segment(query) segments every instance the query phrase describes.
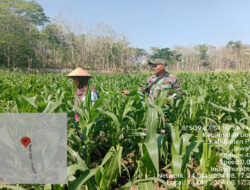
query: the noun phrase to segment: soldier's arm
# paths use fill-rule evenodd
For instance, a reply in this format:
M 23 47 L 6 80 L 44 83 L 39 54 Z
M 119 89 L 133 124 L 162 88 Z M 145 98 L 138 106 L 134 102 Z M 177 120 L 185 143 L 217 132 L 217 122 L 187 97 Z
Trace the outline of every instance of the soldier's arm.
M 151 89 L 148 88 L 153 81 L 155 77 L 156 76 L 152 76 L 147 79 L 147 83 L 146 83 L 140 88 L 138 90 L 139 93 L 144 93 L 149 94 L 149 90 Z
M 145 86 L 141 87 L 136 91 L 139 93 L 145 93 L 145 88 L 146 84 Z M 129 95 L 130 91 L 126 90 L 120 92 L 125 95 Z
M 142 94 L 147 93 L 148 95 L 149 91 L 148 93 L 147 88 L 148 85 L 143 85 L 145 86 L 140 87 L 137 92 L 140 94 Z
M 175 100 L 182 97 L 184 93 L 184 91 L 182 90 L 180 82 L 178 78 L 177 78 L 175 82 L 172 84 L 172 88 L 174 92 L 173 93 L 172 95 L 171 95 L 174 100 Z
M 172 99 L 175 100 L 181 97 L 183 94 L 184 93 L 182 89 L 179 81 L 177 77 L 172 76 L 171 78 L 163 82 L 160 87 L 161 91 L 162 91 L 166 92 L 166 96 L 167 94 L 168 99 Z
M 129 91 L 125 90 L 120 92 L 123 93 L 121 94 L 127 95 L 131 92 Z

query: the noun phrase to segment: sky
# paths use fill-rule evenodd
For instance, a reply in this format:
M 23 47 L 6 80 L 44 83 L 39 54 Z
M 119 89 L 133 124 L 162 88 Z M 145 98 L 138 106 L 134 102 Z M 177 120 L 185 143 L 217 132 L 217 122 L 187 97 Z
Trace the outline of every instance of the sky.
M 166 48 L 167 47 L 172 48 L 177 45 L 184 46 L 203 44 L 213 45 L 219 47 L 225 45 L 231 40 L 236 41 L 241 40 L 243 44 L 250 44 L 250 0 L 36 0 L 44 9 L 45 14 L 53 19 L 62 13 L 64 18 L 68 19 L 73 23 L 81 25 L 83 29 L 88 28 L 102 22 L 110 26 L 118 34 L 125 34 L 130 42 L 131 46 L 141 48 L 148 50 L 152 47 Z

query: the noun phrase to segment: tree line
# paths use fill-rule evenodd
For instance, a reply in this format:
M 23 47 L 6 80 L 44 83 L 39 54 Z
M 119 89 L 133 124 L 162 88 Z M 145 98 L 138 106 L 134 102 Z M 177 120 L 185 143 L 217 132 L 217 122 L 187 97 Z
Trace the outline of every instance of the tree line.
M 45 69 L 49 68 L 58 69 L 80 67 L 98 70 L 121 71 L 126 72 L 137 71 L 147 68 L 146 62 L 148 58 L 164 58 L 168 63 L 170 69 L 177 70 L 200 70 L 232 69 L 243 70 L 249 69 L 250 59 L 250 46 L 237 41 L 229 41 L 226 46 L 218 48 L 205 44 L 187 47 L 181 46 L 177 46 L 171 49 L 165 48 L 151 47 L 151 52 L 149 53 L 144 49 L 132 47 L 129 42 L 128 38 L 124 35 L 118 34 L 110 27 L 104 23 L 98 23 L 93 29 L 86 32 L 76 32 L 72 24 L 68 21 L 64 19 L 50 19 L 46 16 L 42 7 L 36 1 L 18 0 L 0 0 L 0 65 L 9 68 L 28 68 L 28 70 L 34 68 Z M 78 26 L 79 31 L 82 26 Z

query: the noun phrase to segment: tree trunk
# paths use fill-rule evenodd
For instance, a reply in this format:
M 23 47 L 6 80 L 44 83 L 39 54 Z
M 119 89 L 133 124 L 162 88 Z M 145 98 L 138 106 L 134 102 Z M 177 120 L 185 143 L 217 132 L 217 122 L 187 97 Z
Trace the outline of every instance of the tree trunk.
M 32 71 L 31 70 L 32 64 L 32 57 L 31 55 L 28 59 L 28 72 Z
M 13 53 L 13 68 L 17 67 L 16 66 L 16 55 L 17 54 Z
M 10 68 L 11 60 L 10 55 L 8 55 L 7 59 L 7 63 L 9 69 Z

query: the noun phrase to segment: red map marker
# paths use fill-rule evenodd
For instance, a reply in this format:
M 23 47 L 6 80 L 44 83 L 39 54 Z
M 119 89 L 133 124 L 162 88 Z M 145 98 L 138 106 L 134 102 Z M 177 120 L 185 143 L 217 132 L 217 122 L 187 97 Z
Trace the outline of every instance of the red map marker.
M 31 167 L 34 173 L 36 174 L 36 170 L 35 170 L 32 158 L 32 147 L 31 149 L 32 146 L 31 141 L 29 137 L 22 137 L 21 142 L 24 146 L 26 148 L 28 145 L 29 147 L 29 155 L 31 163 Z
M 24 146 L 26 148 L 31 142 L 30 138 L 28 137 L 23 137 L 21 140 L 21 142 Z

